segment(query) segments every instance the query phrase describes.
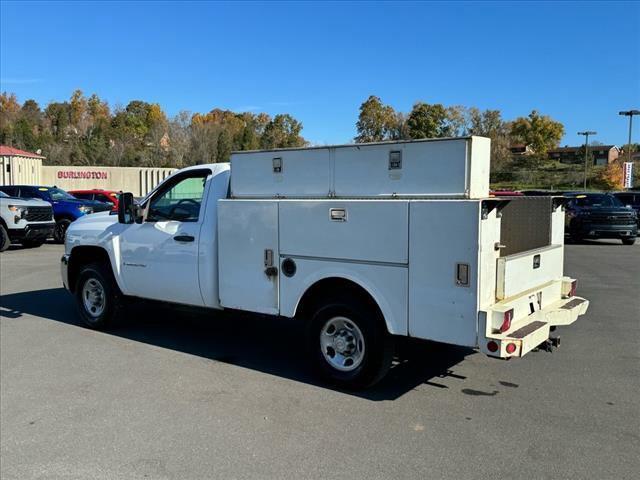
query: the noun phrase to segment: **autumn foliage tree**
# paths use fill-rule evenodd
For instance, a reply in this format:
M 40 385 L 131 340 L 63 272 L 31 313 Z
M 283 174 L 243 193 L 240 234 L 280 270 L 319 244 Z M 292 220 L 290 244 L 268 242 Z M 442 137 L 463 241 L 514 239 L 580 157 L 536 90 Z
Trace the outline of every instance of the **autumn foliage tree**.
M 0 143 L 31 151 L 41 149 L 50 164 L 132 166 L 181 167 L 199 163 L 228 161 L 231 151 L 264 148 L 279 148 L 301 146 L 307 144 L 301 133 L 303 125 L 289 114 L 280 114 L 272 117 L 265 113 L 236 112 L 214 108 L 206 114 L 181 112 L 172 118 L 168 117 L 159 104 L 134 99 L 125 106 L 112 108 L 96 94 L 86 97 L 81 90 L 75 90 L 67 101 L 49 103 L 43 109 L 31 98 L 20 104 L 14 94 L 4 92 L 0 96 Z
M 394 132 L 398 131 L 398 118 L 392 106 L 384 105 L 379 97 L 372 95 L 360 105 L 360 112 L 356 126 L 357 130 L 357 135 L 354 140 L 359 143 L 389 140 L 394 137 Z
M 409 137 L 413 139 L 434 138 L 449 136 L 451 132 L 448 130 L 447 119 L 447 110 L 442 104 L 430 104 L 422 102 L 417 102 L 413 107 L 408 116 L 407 123 Z
M 598 176 L 599 182 L 604 189 L 611 190 L 621 189 L 623 186 L 624 175 L 622 162 L 618 159 L 606 165 L 601 171 Z
M 548 150 L 558 146 L 560 141 L 564 135 L 564 127 L 562 123 L 554 120 L 548 116 L 539 114 L 535 109 L 526 117 L 520 117 L 513 121 L 509 132 L 514 143 L 520 143 L 530 146 L 539 161 L 546 158 Z
M 383 104 L 379 97 L 369 96 L 360 107 L 360 114 L 356 125 L 357 133 L 355 141 L 359 143 L 384 140 L 452 137 L 470 135 L 486 136 L 492 139 L 491 156 L 492 169 L 503 168 L 511 162 L 511 124 L 503 119 L 499 110 L 483 110 L 473 107 L 469 108 L 461 105 L 447 106 L 422 102 L 416 102 L 409 113 L 397 112 L 391 106 Z

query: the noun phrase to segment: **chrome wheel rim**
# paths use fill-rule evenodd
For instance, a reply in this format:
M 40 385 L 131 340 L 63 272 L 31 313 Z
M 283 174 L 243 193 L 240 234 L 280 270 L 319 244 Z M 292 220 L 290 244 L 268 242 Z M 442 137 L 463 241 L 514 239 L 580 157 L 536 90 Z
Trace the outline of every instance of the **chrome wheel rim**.
M 361 331 L 355 323 L 346 317 L 333 317 L 327 321 L 321 330 L 320 335 L 320 345 L 322 353 L 326 361 L 335 369 L 346 372 L 354 370 L 362 363 L 365 352 L 365 344 L 364 337 Z
M 85 283 L 82 290 L 82 298 L 85 311 L 92 317 L 97 318 L 102 314 L 105 308 L 106 302 L 104 289 L 101 283 L 96 278 L 90 278 Z

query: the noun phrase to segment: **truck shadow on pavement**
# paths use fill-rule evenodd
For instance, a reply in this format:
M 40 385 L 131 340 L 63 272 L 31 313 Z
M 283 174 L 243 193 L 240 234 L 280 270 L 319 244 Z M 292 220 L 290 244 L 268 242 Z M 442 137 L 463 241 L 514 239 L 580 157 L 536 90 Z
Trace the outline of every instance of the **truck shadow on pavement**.
M 140 305 L 132 305 L 127 321 L 105 332 L 112 335 L 218 361 L 325 388 L 335 388 L 318 380 L 307 365 L 303 344 L 304 330 L 302 323 L 287 318 L 274 318 L 235 312 L 212 312 L 200 310 L 195 311 L 142 301 Z M 399 347 L 400 354 L 389 373 L 379 384 L 365 391 L 339 391 L 373 401 L 394 400 L 421 385 L 445 389 L 449 387 L 437 381 L 448 376 L 460 382 L 466 378 L 450 371 L 467 356 L 475 353 L 472 349 L 421 342 L 407 342 Z M 75 307 L 74 299 L 62 287 L 3 295 L 0 298 L 0 316 L 18 320 L 26 314 L 83 328 Z

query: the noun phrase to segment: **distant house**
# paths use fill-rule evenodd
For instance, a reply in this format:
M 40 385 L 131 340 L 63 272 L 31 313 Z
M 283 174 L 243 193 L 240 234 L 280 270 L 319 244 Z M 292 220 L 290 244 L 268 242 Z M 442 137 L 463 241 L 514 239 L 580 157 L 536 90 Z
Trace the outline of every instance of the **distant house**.
M 4 145 L 0 145 L 0 185 L 8 185 L 24 183 L 27 184 L 38 184 L 39 182 L 42 161 L 46 158 L 38 153 L 27 152 L 19 149 Z
M 566 146 L 553 149 L 547 152 L 548 158 L 563 163 L 577 163 L 584 159 L 584 153 L 583 146 L 572 147 Z M 594 165 L 606 165 L 616 160 L 620 154 L 620 149 L 614 145 L 593 145 L 588 147 L 591 157 L 592 155 Z
M 631 156 L 631 161 L 634 162 L 640 162 L 640 150 L 636 150 L 638 151 L 632 151 Z M 623 148 L 622 150 L 621 148 L 619 157 L 624 161 L 628 161 L 628 154 Z
M 34 153 L 25 151 L 12 147 L 4 145 L 0 145 L 0 157 L 3 157 L 3 159 L 15 157 L 29 158 L 33 158 L 42 160 L 46 158 L 38 153 Z
M 510 150 L 513 156 L 529 155 L 534 153 L 533 149 L 529 145 L 521 144 L 511 145 Z

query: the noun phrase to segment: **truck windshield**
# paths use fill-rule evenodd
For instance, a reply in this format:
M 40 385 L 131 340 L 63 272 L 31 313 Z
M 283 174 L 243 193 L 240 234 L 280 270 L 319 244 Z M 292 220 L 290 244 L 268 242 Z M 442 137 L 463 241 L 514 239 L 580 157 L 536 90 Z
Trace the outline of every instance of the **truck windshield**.
M 592 194 L 594 195 L 581 196 L 577 197 L 575 201 L 576 205 L 582 207 L 620 207 L 624 206 L 618 199 L 611 195 L 603 194 Z
M 56 187 L 46 189 L 43 193 L 46 192 L 50 196 L 51 200 L 55 201 L 70 200 L 74 200 L 77 198 L 63 190 Z

